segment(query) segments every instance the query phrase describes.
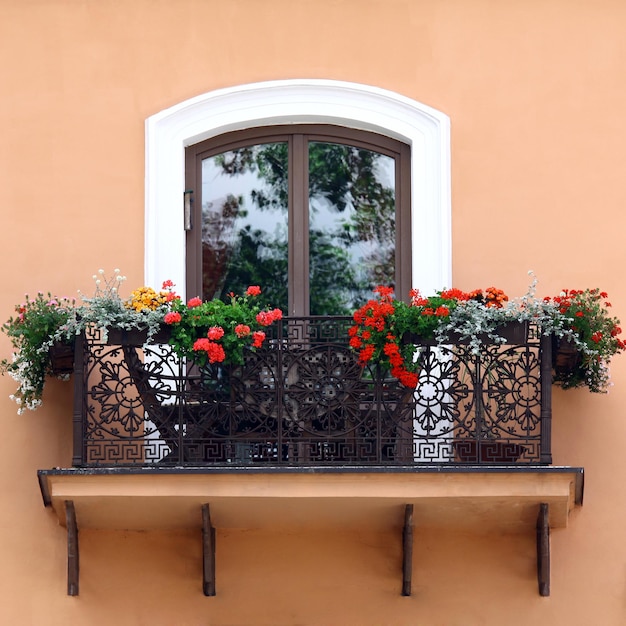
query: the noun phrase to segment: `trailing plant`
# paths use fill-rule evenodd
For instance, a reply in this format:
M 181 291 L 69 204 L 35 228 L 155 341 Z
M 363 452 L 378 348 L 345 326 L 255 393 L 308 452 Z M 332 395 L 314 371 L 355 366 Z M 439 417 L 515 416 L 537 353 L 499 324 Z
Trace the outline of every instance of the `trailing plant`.
M 618 336 L 622 333 L 619 319 L 609 314 L 610 303 L 607 293 L 595 288 L 582 290 L 564 290 L 557 296 L 545 299 L 546 303 L 558 310 L 560 325 L 554 334 L 562 340 L 574 345 L 579 353 L 579 358 L 574 367 L 567 370 L 556 368 L 553 379 L 556 384 L 565 389 L 587 386 L 592 392 L 606 392 L 610 385 L 609 365 L 612 357 L 626 348 L 626 343 Z
M 170 343 L 174 352 L 180 357 L 192 359 L 199 364 L 212 363 L 243 364 L 243 350 L 247 345 L 256 350 L 265 340 L 265 328 L 282 317 L 280 309 L 261 308 L 258 300 L 262 290 L 257 286 L 250 286 L 243 297 L 230 294 L 228 301 L 214 300 L 203 302 L 198 298 L 192 298 L 185 304 L 175 292 L 172 281 L 165 281 L 160 292 L 146 286 L 135 289 L 127 300 L 120 296 L 120 286 L 127 279 L 116 269 L 110 278 L 101 269 L 94 275 L 95 289 L 93 296 L 81 296 L 81 302 L 39 293 L 33 300 L 27 296 L 24 302 L 16 307 L 16 314 L 3 325 L 2 330 L 10 337 L 14 351 L 12 359 L 0 362 L 0 371 L 11 375 L 18 383 L 18 391 L 10 397 L 19 404 L 19 414 L 26 409 L 34 410 L 40 405 L 46 377 L 53 374 L 50 359 L 50 349 L 56 341 L 72 345 L 76 336 L 85 331 L 96 331 L 105 340 L 112 329 L 146 331 L 147 343 L 165 324 L 171 327 Z
M 4 323 L 2 329 L 9 337 L 14 351 L 11 360 L 3 359 L 0 363 L 0 372 L 9 374 L 19 384 L 16 393 L 10 396 L 18 405 L 19 415 L 26 409 L 35 410 L 40 404 L 46 377 L 53 375 L 50 353 L 50 349 L 56 340 L 59 329 L 65 326 L 73 315 L 75 301 L 65 297 L 61 298 L 40 292 L 34 297 L 26 295 L 24 302 L 15 306 L 15 314 Z
M 104 339 L 111 328 L 147 330 L 148 338 L 152 337 L 159 329 L 172 301 L 177 298 L 170 280 L 163 284 L 163 291 L 157 292 L 145 287 L 133 292 L 130 299 L 125 300 L 120 296 L 119 288 L 126 279 L 116 268 L 112 277 L 107 278 L 103 269 L 94 275 L 95 289 L 93 296 L 82 296 L 80 305 L 75 299 L 61 298 L 40 292 L 33 298 L 26 296 L 25 301 L 15 307 L 15 314 L 1 327 L 11 340 L 13 351 L 11 359 L 0 360 L 0 373 L 7 373 L 18 382 L 18 389 L 11 397 L 18 405 L 19 415 L 26 409 L 34 410 L 40 406 L 46 378 L 54 375 L 51 360 L 51 350 L 56 343 L 72 345 L 77 335 L 89 328 L 98 329 Z
M 476 309 L 489 311 L 500 308 L 508 298 L 501 290 L 491 287 L 484 291 L 478 290 L 468 293 L 455 289 L 441 291 L 433 296 L 423 297 L 417 289 L 410 292 L 410 304 L 393 299 L 393 288 L 378 285 L 374 291 L 378 298 L 370 300 L 353 314 L 355 325 L 349 329 L 350 346 L 358 352 L 359 362 L 364 366 L 369 363 L 379 364 L 404 385 L 414 389 L 418 382 L 419 362 L 418 358 L 419 348 L 410 338 L 421 340 L 446 340 L 451 318 L 458 321 L 451 326 L 455 328 L 464 317 L 454 314 L 470 302 L 475 303 Z M 472 334 L 475 329 L 465 328 L 468 334 Z M 477 333 L 484 332 L 480 325 Z
M 486 343 L 502 343 L 506 341 L 501 334 L 503 326 L 512 322 L 531 323 L 544 335 L 549 335 L 571 342 L 580 353 L 579 364 L 569 372 L 554 370 L 554 383 L 566 389 L 586 386 L 591 392 L 606 392 L 610 383 L 609 364 L 612 357 L 626 348 L 626 343 L 618 336 L 621 332 L 618 319 L 609 315 L 610 304 L 607 300 L 607 294 L 598 289 L 566 290 L 556 297 L 536 298 L 537 281 L 531 271 L 532 282 L 526 294 L 520 298 L 510 299 L 502 290 L 492 287 L 466 292 L 456 289 L 441 290 L 433 296 L 424 297 L 416 290 L 411 291 L 409 304 L 393 299 L 393 289 L 380 286 L 374 289 L 378 299 L 370 300 L 353 314 L 355 324 L 350 330 L 350 346 L 357 351 L 360 364 L 379 364 L 408 387 L 415 387 L 418 381 L 419 363 L 419 341 L 434 340 L 442 345 L 462 341 L 468 343 L 472 353 L 478 355 Z

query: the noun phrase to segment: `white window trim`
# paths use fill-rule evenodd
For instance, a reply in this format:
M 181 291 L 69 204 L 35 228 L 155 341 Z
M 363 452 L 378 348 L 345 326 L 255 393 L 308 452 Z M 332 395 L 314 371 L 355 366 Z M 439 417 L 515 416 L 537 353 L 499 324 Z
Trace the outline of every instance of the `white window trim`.
M 414 287 L 427 294 L 451 285 L 450 135 L 448 117 L 435 109 L 390 91 L 350 82 L 310 79 L 299 79 L 256 83 L 213 91 L 187 100 L 152 116 L 146 120 L 146 197 L 145 230 L 145 284 L 158 288 L 166 278 L 175 281 L 178 293 L 185 295 L 185 234 L 183 228 L 183 194 L 185 187 L 185 147 L 224 133 L 251 127 L 295 123 L 314 123 L 333 124 L 375 132 L 406 142 L 411 148 L 412 274 Z

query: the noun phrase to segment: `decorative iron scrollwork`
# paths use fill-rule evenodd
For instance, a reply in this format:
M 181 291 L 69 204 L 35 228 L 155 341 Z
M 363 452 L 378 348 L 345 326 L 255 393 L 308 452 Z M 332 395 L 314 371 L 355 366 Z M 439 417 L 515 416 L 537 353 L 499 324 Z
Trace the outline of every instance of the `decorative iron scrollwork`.
M 82 465 L 244 465 L 258 463 L 281 465 L 337 464 L 348 465 L 408 465 L 440 463 L 539 463 L 545 451 L 541 450 L 542 416 L 546 414 L 546 394 L 541 385 L 541 372 L 546 366 L 545 342 L 533 335 L 522 344 L 486 345 L 478 355 L 467 344 L 421 345 L 419 352 L 419 382 L 416 389 L 407 389 L 378 366 L 362 367 L 346 342 L 350 318 L 284 318 L 264 349 L 247 353 L 243 366 L 199 366 L 179 360 L 165 344 L 145 344 L 127 337 L 107 342 L 96 333 L 83 338 L 82 419 Z

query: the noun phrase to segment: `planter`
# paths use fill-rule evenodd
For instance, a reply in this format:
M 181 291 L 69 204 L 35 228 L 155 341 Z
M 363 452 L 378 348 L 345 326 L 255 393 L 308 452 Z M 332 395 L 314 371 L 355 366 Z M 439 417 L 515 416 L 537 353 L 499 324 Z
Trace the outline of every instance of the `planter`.
M 582 360 L 580 352 L 571 338 L 567 337 L 559 337 L 553 336 L 552 354 L 553 368 L 557 376 L 566 376 L 575 372 L 581 364 Z
M 506 345 L 523 345 L 527 343 L 529 332 L 529 321 L 515 321 L 503 323 L 495 329 L 495 334 L 501 337 Z M 437 345 L 438 342 L 432 339 L 425 340 L 418 335 L 410 333 L 406 333 L 403 337 L 403 342 L 410 343 L 428 345 Z M 471 339 L 455 332 L 449 334 L 449 344 L 469 344 Z M 494 340 L 486 333 L 481 333 L 476 336 L 480 343 L 488 344 L 493 344 Z
M 524 446 L 512 442 L 493 439 L 479 439 L 469 438 L 458 438 L 453 441 L 453 447 L 456 459 L 461 462 L 468 463 L 514 463 L 523 455 L 526 450 Z
M 65 376 L 72 373 L 74 368 L 74 345 L 60 342 L 55 342 L 49 350 L 50 364 L 53 375 L 58 376 Z
M 497 334 L 504 339 L 506 344 L 518 345 L 519 344 L 524 344 L 528 341 L 529 327 L 529 321 L 511 321 L 499 326 L 496 330 Z
M 130 329 L 108 328 L 108 338 L 107 343 L 110 345 L 122 345 L 141 346 L 145 345 L 148 339 L 148 333 L 146 329 Z M 151 337 L 150 343 L 157 344 L 164 344 L 168 343 L 171 336 L 171 327 L 163 325 L 156 334 Z

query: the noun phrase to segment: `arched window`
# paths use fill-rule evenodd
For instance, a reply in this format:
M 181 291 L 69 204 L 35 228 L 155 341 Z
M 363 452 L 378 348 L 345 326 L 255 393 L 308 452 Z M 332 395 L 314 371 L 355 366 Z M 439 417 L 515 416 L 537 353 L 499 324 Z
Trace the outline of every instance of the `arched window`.
M 347 315 L 370 297 L 377 284 L 396 285 L 398 294 L 406 295 L 411 287 L 411 255 L 410 150 L 406 144 L 374 133 L 326 125 L 292 125 L 259 128 L 222 135 L 186 148 L 186 193 L 193 194 L 193 213 L 187 237 L 187 293 L 201 295 L 205 299 L 224 296 L 231 291 L 242 293 L 249 284 L 260 284 L 270 302 L 293 315 Z
M 187 285 L 186 248 L 189 243 L 183 227 L 183 201 L 185 189 L 185 150 L 189 147 L 238 130 L 297 124 L 316 125 L 333 125 L 333 138 L 340 128 L 364 131 L 406 145 L 410 153 L 409 179 L 410 199 L 410 233 L 406 234 L 406 222 L 396 224 L 396 237 L 410 237 L 410 269 L 400 268 L 403 277 L 396 276 L 397 295 L 405 295 L 405 281 L 427 293 L 451 284 L 450 209 L 450 171 L 449 119 L 443 113 L 396 93 L 368 86 L 338 81 L 310 79 L 297 79 L 246 85 L 210 92 L 183 102 L 150 117 L 146 123 L 146 177 L 145 276 L 147 284 L 158 286 L 164 279 L 172 279 L 181 293 Z M 404 251 L 396 249 L 396 260 L 407 258 Z M 359 146 L 359 140 L 347 139 L 348 145 Z M 386 155 L 377 141 L 373 150 Z

